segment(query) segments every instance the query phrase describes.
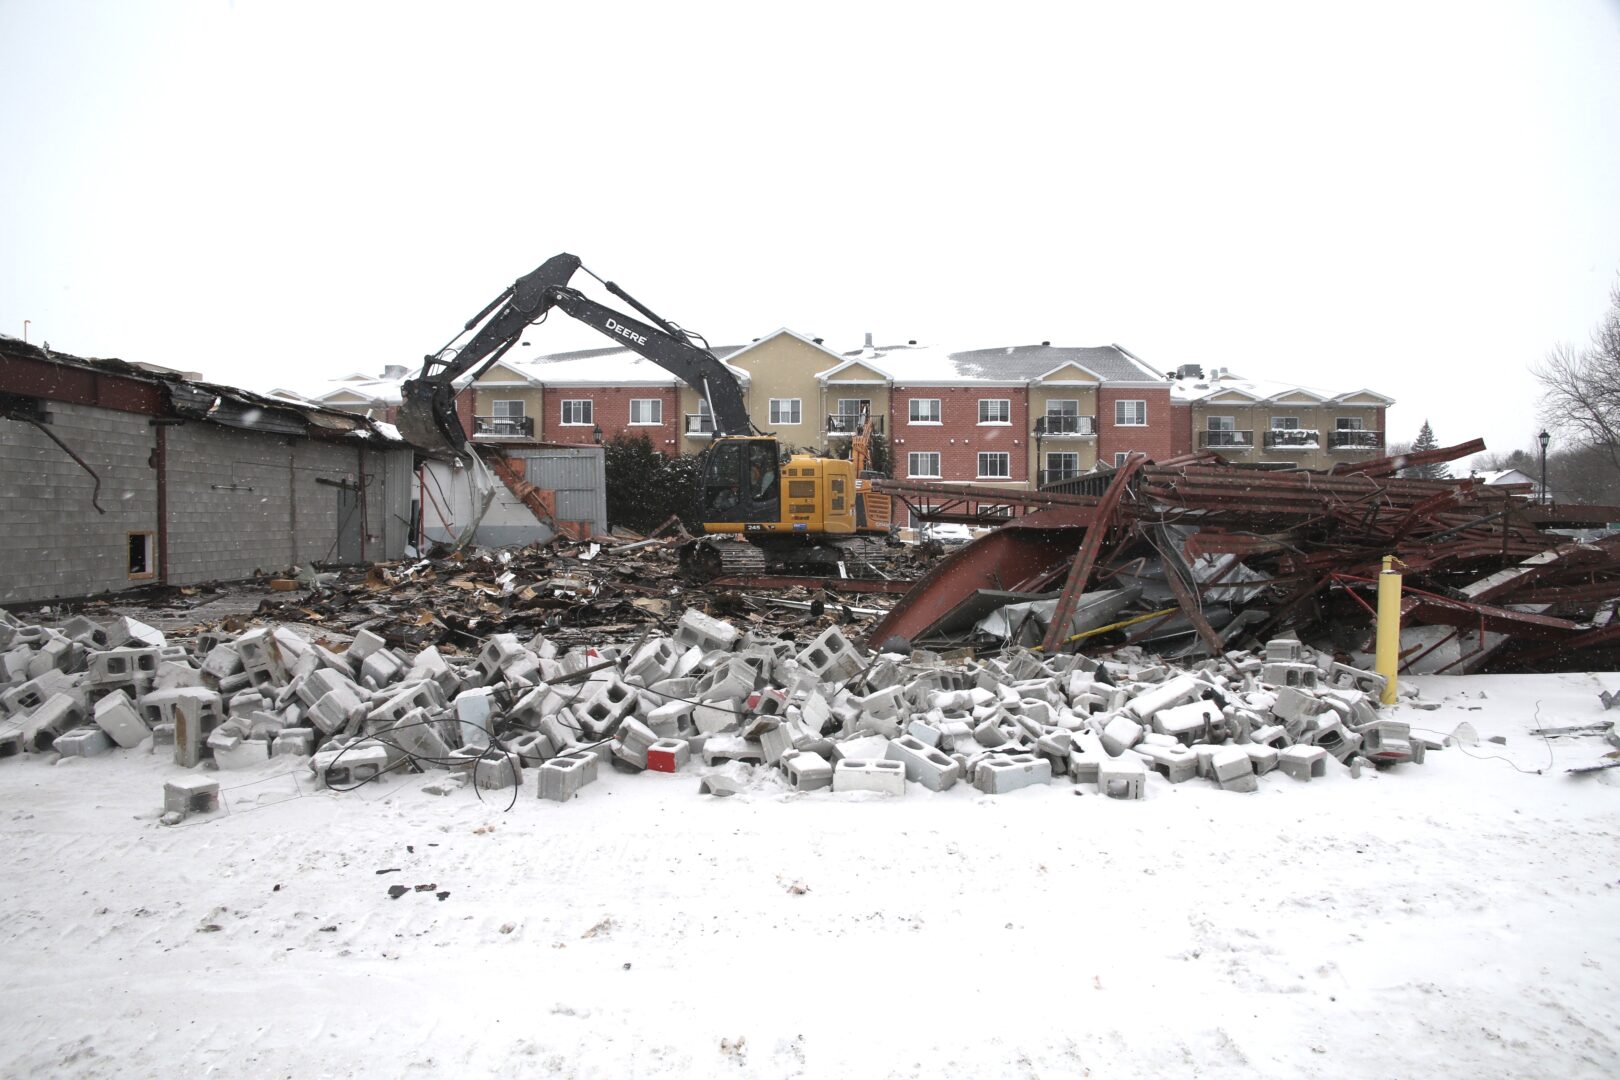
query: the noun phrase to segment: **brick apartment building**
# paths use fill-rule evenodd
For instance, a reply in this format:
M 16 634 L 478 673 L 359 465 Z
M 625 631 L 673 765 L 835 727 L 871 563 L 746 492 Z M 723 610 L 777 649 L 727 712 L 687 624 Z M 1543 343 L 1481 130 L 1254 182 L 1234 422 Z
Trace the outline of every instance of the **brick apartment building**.
M 1212 449 L 1235 461 L 1279 467 L 1327 468 L 1337 461 L 1364 459 L 1382 453 L 1385 409 L 1394 401 L 1369 389 L 1336 394 L 1287 383 L 1263 383 L 1189 365 L 1172 374 L 1159 370 L 1120 346 L 1072 347 L 1038 344 L 963 351 L 919 344 L 873 345 L 843 354 L 785 328 L 747 344 L 714 349 L 741 384 L 753 423 L 794 449 L 840 455 L 864 411 L 888 443 L 893 477 L 1021 488 L 1068 479 L 1141 451 L 1155 460 L 1191 450 Z M 591 443 L 626 433 L 645 435 L 664 453 L 699 453 L 712 439 L 713 425 L 699 393 L 629 349 L 606 348 L 524 357 L 515 349 L 471 384 L 458 400 L 464 425 L 475 440 L 499 443 Z M 352 408 L 390 419 L 403 373 L 393 368 L 381 380 L 354 375 L 313 399 L 329 407 Z

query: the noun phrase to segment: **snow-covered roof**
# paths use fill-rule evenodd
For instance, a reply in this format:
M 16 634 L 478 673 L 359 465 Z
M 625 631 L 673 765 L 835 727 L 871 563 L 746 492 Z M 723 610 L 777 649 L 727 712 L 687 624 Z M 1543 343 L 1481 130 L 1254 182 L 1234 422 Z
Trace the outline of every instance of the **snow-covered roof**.
M 523 377 L 532 384 L 551 386 L 669 386 L 682 382 L 675 375 L 630 349 L 608 347 L 550 354 L 518 356 L 514 348 L 498 364 Z M 724 346 L 712 349 L 717 356 L 725 357 L 741 350 L 736 346 Z M 727 363 L 728 368 L 745 384 L 749 380 L 748 372 Z M 502 382 L 493 368 L 480 385 Z
M 1537 479 L 1517 469 L 1496 470 L 1476 471 L 1472 473 L 1473 478 L 1480 480 L 1485 485 L 1523 484 L 1538 484 Z
M 1223 395 L 1234 394 L 1243 396 L 1258 404 L 1283 402 L 1293 398 L 1297 404 L 1341 404 L 1358 397 L 1375 398 L 1375 404 L 1386 406 L 1394 404 L 1394 399 L 1366 388 L 1343 392 L 1337 392 L 1286 382 L 1244 378 L 1225 369 L 1217 369 L 1208 377 L 1190 377 L 1173 380 L 1171 387 L 1171 397 L 1174 402 L 1186 404 L 1207 403 Z
M 749 373 L 732 363 L 743 353 L 785 333 L 826 353 L 835 362 L 815 374 L 824 382 L 858 363 L 900 385 L 1015 385 L 1050 379 L 1064 382 L 1070 366 L 1101 382 L 1165 385 L 1166 377 L 1117 345 L 1097 347 L 1015 346 L 967 350 L 950 347 L 907 344 L 870 347 L 839 354 L 796 332 L 782 328 L 743 346 L 720 346 L 711 350 L 746 384 Z M 529 383 L 553 386 L 665 386 L 679 381 L 670 373 L 630 349 L 609 347 L 541 355 L 518 355 L 514 349 L 499 364 Z M 494 368 L 480 385 L 502 385 L 501 373 Z
M 1030 383 L 1052 375 L 1070 363 L 1094 374 L 1102 381 L 1114 383 L 1166 383 L 1165 376 L 1119 346 L 1079 347 L 1027 345 L 972 349 L 906 343 L 902 345 L 873 346 L 843 354 L 847 361 L 858 361 L 884 371 L 898 384 L 937 385 L 978 384 L 1003 385 Z
M 380 408 L 401 405 L 403 382 L 418 375 L 420 368 L 393 368 L 401 374 L 368 375 L 361 373 L 351 373 L 331 379 L 305 390 L 278 388 L 270 391 L 270 396 L 288 400 L 309 402 L 340 407 L 351 407 L 355 403 L 346 399 L 358 398 L 364 405 Z M 468 375 L 454 381 L 457 388 L 464 388 L 471 380 Z

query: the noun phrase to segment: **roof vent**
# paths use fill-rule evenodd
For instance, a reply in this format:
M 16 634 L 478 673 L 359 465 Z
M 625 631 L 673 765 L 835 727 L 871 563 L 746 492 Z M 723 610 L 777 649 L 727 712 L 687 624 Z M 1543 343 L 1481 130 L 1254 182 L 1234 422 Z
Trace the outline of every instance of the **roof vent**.
M 1203 379 L 1204 375 L 1202 366 L 1198 364 L 1184 364 L 1179 366 L 1174 377 L 1181 379 L 1189 379 L 1199 380 Z
M 824 342 L 824 338 L 818 337 L 812 339 L 814 344 L 818 345 L 822 345 Z
M 383 374 L 383 378 L 388 379 L 399 379 L 403 378 L 407 375 L 408 369 L 402 365 L 386 365 Z
M 873 336 L 873 332 L 865 332 L 865 348 L 870 349 L 874 347 Z
M 1052 343 L 1048 340 L 1046 341 L 1042 341 L 1041 344 L 1044 347 L 1050 347 Z
M 918 344 L 917 339 L 908 339 L 908 345 L 914 346 Z

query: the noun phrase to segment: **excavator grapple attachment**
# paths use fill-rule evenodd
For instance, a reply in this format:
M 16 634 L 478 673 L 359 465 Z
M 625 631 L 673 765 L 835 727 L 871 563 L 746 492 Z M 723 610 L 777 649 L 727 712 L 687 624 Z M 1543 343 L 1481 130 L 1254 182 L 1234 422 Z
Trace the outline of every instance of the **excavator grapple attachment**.
M 406 440 L 430 456 L 445 460 L 454 460 L 464 454 L 467 438 L 455 413 L 454 388 L 446 384 L 418 378 L 406 381 L 402 386 L 402 401 L 395 423 Z

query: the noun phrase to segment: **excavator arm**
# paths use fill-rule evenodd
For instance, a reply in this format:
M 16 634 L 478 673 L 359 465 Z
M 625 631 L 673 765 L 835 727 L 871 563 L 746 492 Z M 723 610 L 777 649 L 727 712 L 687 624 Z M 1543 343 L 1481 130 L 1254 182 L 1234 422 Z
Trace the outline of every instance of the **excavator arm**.
M 650 360 L 697 390 L 708 401 L 718 435 L 742 435 L 753 430 L 737 377 L 709 350 L 694 343 L 693 336 L 655 314 L 612 282 L 602 282 L 615 295 L 623 299 L 652 322 L 644 322 L 588 298 L 567 284 L 582 261 L 566 252 L 553 257 L 505 290 L 464 326 L 463 332 L 478 330 L 459 351 L 448 346 L 426 359 L 420 376 L 404 383 L 397 424 L 408 441 L 438 456 L 461 457 L 468 441 L 455 410 L 455 380 L 477 368 L 479 373 L 496 363 L 518 340 L 525 328 L 543 318 L 553 306 Z

